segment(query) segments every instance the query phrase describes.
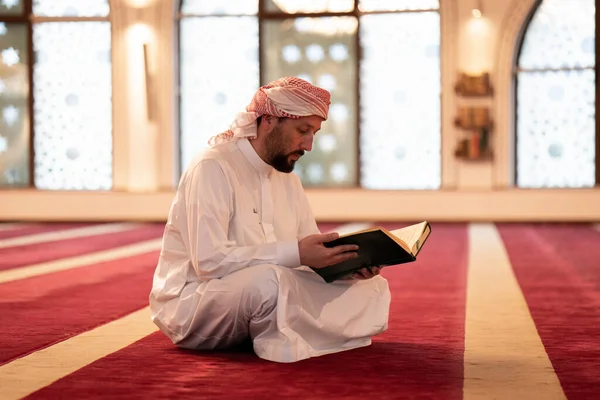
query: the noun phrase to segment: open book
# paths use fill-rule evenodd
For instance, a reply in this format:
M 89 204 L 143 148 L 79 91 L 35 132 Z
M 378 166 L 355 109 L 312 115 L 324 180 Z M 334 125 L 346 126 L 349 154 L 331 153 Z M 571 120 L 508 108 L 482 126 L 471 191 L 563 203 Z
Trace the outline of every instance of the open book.
M 355 244 L 359 246 L 358 257 L 341 263 L 322 268 L 312 269 L 328 283 L 350 275 L 356 270 L 365 267 L 378 266 L 382 267 L 406 263 L 415 261 L 417 256 L 431 232 L 430 224 L 425 221 L 420 223 L 391 231 L 381 227 L 375 227 L 343 235 L 333 241 L 325 243 L 326 248 L 344 244 Z

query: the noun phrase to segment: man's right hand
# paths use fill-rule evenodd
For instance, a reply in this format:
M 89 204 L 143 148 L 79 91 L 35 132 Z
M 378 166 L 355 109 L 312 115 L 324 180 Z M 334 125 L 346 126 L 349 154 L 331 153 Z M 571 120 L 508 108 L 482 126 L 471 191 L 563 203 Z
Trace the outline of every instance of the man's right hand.
M 299 241 L 299 251 L 301 264 L 314 268 L 321 268 L 339 263 L 357 257 L 358 246 L 354 245 L 341 245 L 330 248 L 325 247 L 323 243 L 337 239 L 339 235 L 335 233 L 317 234 L 311 235 L 304 238 Z

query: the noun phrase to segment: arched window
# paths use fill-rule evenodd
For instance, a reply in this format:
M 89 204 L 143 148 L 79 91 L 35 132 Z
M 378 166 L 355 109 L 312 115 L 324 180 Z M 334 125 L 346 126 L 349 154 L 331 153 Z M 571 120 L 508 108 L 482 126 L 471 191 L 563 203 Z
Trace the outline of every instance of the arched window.
M 112 188 L 112 107 L 111 32 L 108 0 L 66 0 L 58 1 L 36 0 L 0 0 L 0 46 L 2 53 L 0 68 L 0 107 L 2 114 L 0 137 L 0 187 L 31 187 L 53 190 L 103 190 Z
M 359 186 L 371 189 L 437 189 L 441 183 L 440 38 L 439 0 L 348 0 L 326 1 L 288 0 L 241 0 L 224 2 L 217 0 L 182 0 L 180 28 L 180 61 L 181 167 L 186 166 L 212 135 L 226 130 L 236 113 L 247 105 L 258 86 L 283 76 L 297 76 L 330 90 L 333 95 L 329 118 L 315 138 L 313 150 L 301 159 L 295 170 L 307 187 L 346 187 Z
M 595 32 L 595 0 L 544 0 L 539 2 L 524 33 L 516 67 L 516 186 L 527 188 L 549 188 L 553 187 L 578 188 L 595 186 L 598 167 L 596 119 Z

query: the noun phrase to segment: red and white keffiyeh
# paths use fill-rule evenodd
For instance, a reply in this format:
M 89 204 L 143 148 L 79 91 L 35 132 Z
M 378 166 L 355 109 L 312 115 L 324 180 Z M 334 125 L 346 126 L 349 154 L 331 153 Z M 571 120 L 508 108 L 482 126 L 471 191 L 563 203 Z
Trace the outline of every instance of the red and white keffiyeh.
M 259 88 L 250 103 L 246 108 L 246 112 L 241 112 L 237 114 L 229 130 L 212 137 L 208 142 L 212 146 L 232 140 L 243 138 L 257 138 L 257 126 L 256 121 L 260 115 L 269 115 L 296 119 L 301 117 L 315 115 L 327 120 L 330 101 L 330 93 L 326 90 L 313 85 L 307 81 L 294 77 L 283 77 Z

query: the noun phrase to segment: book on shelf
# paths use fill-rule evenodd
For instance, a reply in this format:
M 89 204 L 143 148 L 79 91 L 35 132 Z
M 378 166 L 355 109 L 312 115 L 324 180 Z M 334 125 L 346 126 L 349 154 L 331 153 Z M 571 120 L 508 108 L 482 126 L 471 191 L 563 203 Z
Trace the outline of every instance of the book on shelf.
M 488 107 L 481 107 L 461 106 L 458 110 L 458 115 L 456 119 L 456 125 L 464 129 L 477 129 L 489 127 L 491 124 L 490 111 Z

